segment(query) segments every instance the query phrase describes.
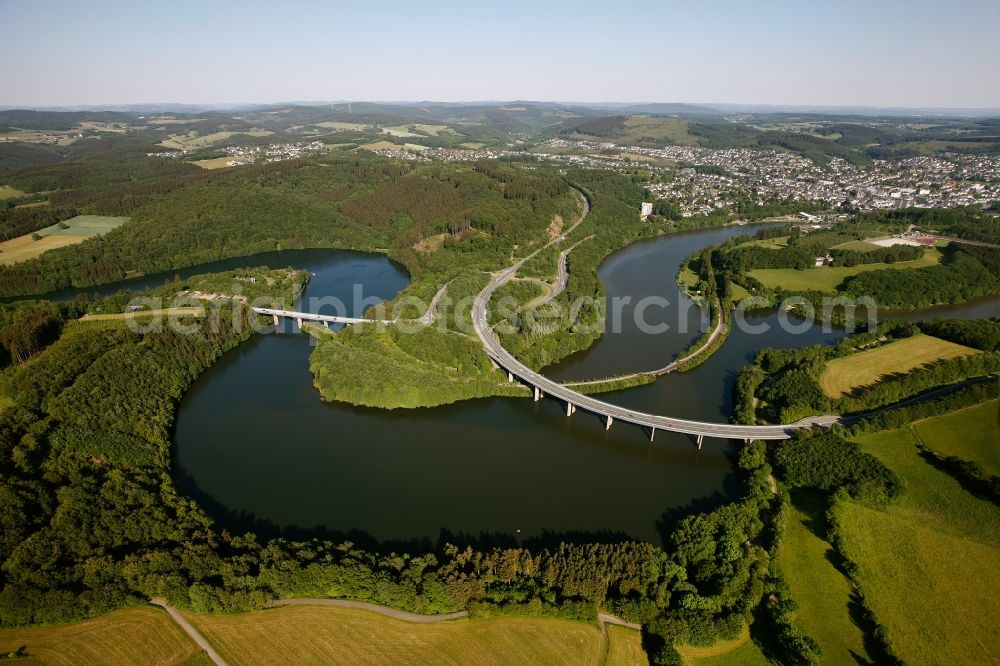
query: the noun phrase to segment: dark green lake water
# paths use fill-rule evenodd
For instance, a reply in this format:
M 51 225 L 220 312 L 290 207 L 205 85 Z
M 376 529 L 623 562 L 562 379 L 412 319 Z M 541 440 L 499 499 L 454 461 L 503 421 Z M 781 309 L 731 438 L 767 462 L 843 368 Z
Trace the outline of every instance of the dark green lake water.
M 708 439 L 700 452 L 686 435 L 658 432 L 652 445 L 641 429 L 618 423 L 608 433 L 598 418 L 581 412 L 567 419 L 563 405 L 550 400 L 484 399 L 441 408 L 392 412 L 321 402 L 308 368 L 309 336 L 290 334 L 257 336 L 228 354 L 199 378 L 182 402 L 175 429 L 175 470 L 179 486 L 227 526 L 269 534 L 308 531 L 350 533 L 380 541 L 458 539 L 457 535 L 503 540 L 574 534 L 621 536 L 660 542 L 659 524 L 695 509 L 714 506 L 736 493 L 731 460 L 734 443 Z M 626 306 L 621 332 L 609 333 L 594 347 L 571 357 L 546 372 L 558 379 L 597 377 L 662 366 L 698 337 L 702 313 L 678 290 L 673 277 L 681 261 L 692 252 L 746 230 L 729 228 L 668 236 L 632 245 L 609 258 L 600 269 L 609 297 L 662 295 L 671 305 L 647 310 L 647 321 L 668 323 L 667 332 L 652 336 L 638 331 Z M 747 334 L 736 329 L 715 356 L 691 373 L 664 376 L 653 384 L 604 396 L 628 407 L 686 418 L 726 421 L 731 409 L 731 386 L 736 373 L 761 347 L 807 345 L 830 342 L 844 333 L 809 325 L 799 334 L 784 331 L 773 313 L 748 318 L 749 323 L 770 325 L 767 334 Z M 335 295 L 350 303 L 355 282 L 365 284 L 365 296 L 390 297 L 407 284 L 406 275 L 384 257 L 337 251 L 290 251 L 242 259 L 242 265 L 293 265 L 316 273 L 305 296 Z M 980 309 L 1000 311 L 1000 298 L 950 311 L 950 316 L 981 316 Z M 213 264 L 197 271 L 221 270 Z

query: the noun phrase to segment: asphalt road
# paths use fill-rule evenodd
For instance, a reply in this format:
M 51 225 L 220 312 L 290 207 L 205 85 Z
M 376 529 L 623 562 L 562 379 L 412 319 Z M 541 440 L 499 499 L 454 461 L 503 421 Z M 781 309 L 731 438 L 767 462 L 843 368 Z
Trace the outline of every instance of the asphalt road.
M 662 430 L 729 439 L 752 439 L 775 440 L 790 438 L 795 429 L 813 426 L 813 421 L 788 425 L 754 426 L 694 421 L 646 413 L 602 401 L 582 394 L 547 378 L 524 365 L 504 349 L 488 322 L 487 305 L 494 292 L 513 277 L 524 263 L 538 252 L 560 242 L 565 238 L 564 234 L 506 269 L 497 273 L 475 299 L 472 311 L 473 324 L 488 354 L 497 364 L 523 381 L 539 389 L 545 394 L 567 402 L 577 408 L 619 421 L 631 423 L 656 430 Z M 589 214 L 588 205 L 577 224 Z

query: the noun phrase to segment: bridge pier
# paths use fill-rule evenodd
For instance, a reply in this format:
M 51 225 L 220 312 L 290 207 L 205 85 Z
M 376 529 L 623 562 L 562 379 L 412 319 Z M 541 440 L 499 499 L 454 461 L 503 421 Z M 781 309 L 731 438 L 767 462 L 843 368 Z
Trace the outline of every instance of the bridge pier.
M 567 401 L 567 405 L 566 414 L 568 416 L 572 415 L 575 411 L 575 407 L 571 402 Z
M 508 370 L 507 374 L 508 378 L 508 382 L 514 382 L 514 375 L 510 372 Z
M 278 315 L 274 314 L 276 315 L 272 315 L 273 319 L 273 323 L 276 332 L 280 331 L 280 323 L 281 321 Z
M 298 331 L 302 332 L 303 323 L 303 319 L 301 318 L 295 318 L 296 326 Z
M 542 392 L 541 391 L 538 387 L 534 387 L 534 401 L 537 401 L 536 402 L 540 400 L 542 396 Z
M 656 428 L 651 426 L 650 431 L 650 442 L 653 442 L 655 436 Z
M 698 434 L 696 440 L 698 449 L 701 450 L 704 437 L 704 435 L 702 434 Z
M 608 415 L 606 418 L 606 431 L 610 430 L 610 428 L 613 422 L 613 420 L 612 416 Z

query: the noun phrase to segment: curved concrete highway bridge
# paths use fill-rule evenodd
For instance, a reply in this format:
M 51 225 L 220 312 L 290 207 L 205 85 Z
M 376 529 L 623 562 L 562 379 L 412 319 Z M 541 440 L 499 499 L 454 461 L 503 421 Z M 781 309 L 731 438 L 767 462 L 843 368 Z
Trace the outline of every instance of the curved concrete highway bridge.
M 546 394 L 566 402 L 568 416 L 580 408 L 606 418 L 606 429 L 616 420 L 632 423 L 649 429 L 651 440 L 658 429 L 689 434 L 696 437 L 700 448 L 704 436 L 750 441 L 754 439 L 769 440 L 789 439 L 796 429 L 830 424 L 837 418 L 822 417 L 789 425 L 753 426 L 693 421 L 635 411 L 579 393 L 532 370 L 520 362 L 503 347 L 488 322 L 487 305 L 494 292 L 513 277 L 524 263 L 538 252 L 561 241 L 560 237 L 506 269 L 496 274 L 489 283 L 476 297 L 472 311 L 472 321 L 488 355 L 501 367 L 506 370 L 511 381 L 517 378 L 533 387 L 536 401 Z M 589 213 L 588 205 L 581 219 Z
M 280 325 L 281 319 L 288 317 L 294 320 L 298 329 L 301 330 L 305 321 L 317 322 L 327 325 L 333 323 L 340 324 L 376 323 L 389 324 L 396 323 L 398 319 L 379 319 L 317 314 L 299 311 L 260 307 L 251 307 L 252 311 L 259 315 L 271 316 L 276 330 Z M 437 316 L 437 305 L 448 287 L 447 283 L 439 289 L 432 299 L 425 313 L 413 321 L 422 324 L 429 325 L 435 323 Z
M 583 214 L 569 230 L 501 272 L 495 274 L 490 282 L 476 297 L 472 310 L 473 324 L 489 356 L 501 367 L 506 370 L 511 381 L 518 378 L 533 388 L 536 401 L 546 394 L 566 402 L 568 416 L 580 408 L 605 418 L 608 429 L 615 419 L 648 428 L 651 440 L 658 429 L 689 434 L 696 437 L 699 448 L 705 436 L 749 441 L 754 439 L 769 440 L 787 439 L 798 429 L 830 424 L 841 421 L 838 417 L 826 416 L 807 419 L 788 425 L 752 426 L 694 421 L 640 412 L 590 397 L 549 379 L 525 366 L 505 349 L 488 323 L 487 306 L 494 292 L 513 277 L 524 263 L 543 250 L 562 241 L 589 213 L 589 203 L 584 198 L 585 208 Z M 373 322 L 392 323 L 396 320 L 380 320 L 330 315 L 323 315 L 279 309 L 254 307 L 256 314 L 273 316 L 276 327 L 282 318 L 292 317 L 301 331 L 303 321 L 350 324 Z M 443 287 L 435 296 L 427 311 L 418 321 L 429 324 L 434 321 L 437 302 L 444 291 Z M 676 368 L 680 361 L 675 361 L 663 368 L 643 374 L 663 374 Z M 721 329 L 721 325 L 695 354 L 711 344 Z M 559 256 L 561 262 L 565 262 L 565 253 Z

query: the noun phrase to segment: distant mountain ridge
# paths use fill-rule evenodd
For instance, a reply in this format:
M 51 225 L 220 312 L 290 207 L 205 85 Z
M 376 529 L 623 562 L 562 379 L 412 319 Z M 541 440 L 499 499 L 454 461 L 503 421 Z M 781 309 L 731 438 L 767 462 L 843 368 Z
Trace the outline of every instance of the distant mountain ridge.
M 973 118 L 1000 117 L 1000 108 L 928 107 L 886 107 L 859 105 L 844 106 L 719 103 L 650 102 L 643 103 L 623 102 L 563 102 L 520 100 L 496 100 L 449 102 L 427 100 L 421 101 L 376 101 L 356 100 L 312 101 L 301 100 L 275 103 L 233 103 L 195 104 L 160 102 L 125 104 L 42 106 L 0 105 L 0 110 L 27 110 L 57 112 L 85 112 L 108 111 L 132 113 L 200 113 L 212 111 L 248 111 L 289 107 L 345 107 L 349 105 L 370 110 L 378 109 L 423 108 L 430 110 L 489 108 L 499 109 L 523 105 L 537 109 L 565 110 L 587 116 L 602 113 L 709 116 L 745 113 L 761 114 L 766 113 L 785 114 L 794 113 L 851 116 L 948 117 Z

